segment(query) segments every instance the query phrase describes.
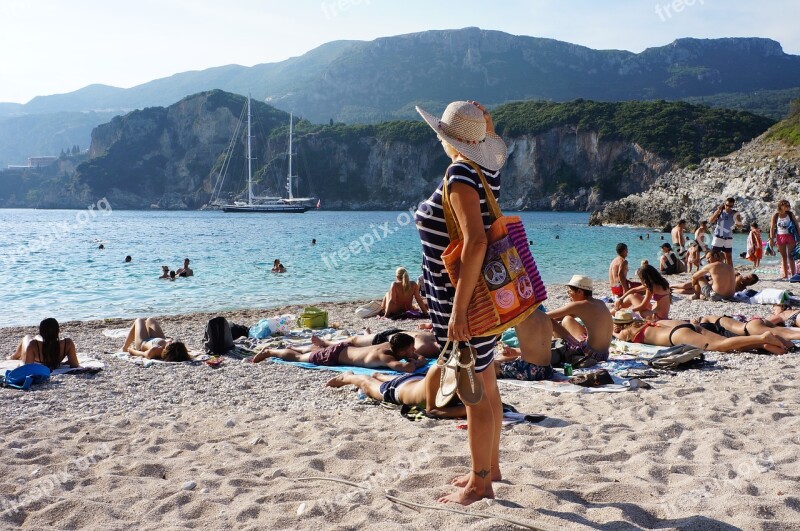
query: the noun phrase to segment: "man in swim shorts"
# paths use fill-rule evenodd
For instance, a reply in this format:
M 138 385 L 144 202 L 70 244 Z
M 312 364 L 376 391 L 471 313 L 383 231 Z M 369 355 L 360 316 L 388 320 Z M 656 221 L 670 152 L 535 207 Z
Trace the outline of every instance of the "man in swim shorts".
M 612 337 L 613 326 L 611 313 L 603 302 L 593 298 L 593 281 L 589 278 L 575 274 L 567 285 L 569 296 L 572 302 L 561 308 L 546 313 L 553 321 L 553 335 L 565 340 L 570 348 L 575 350 L 598 361 L 607 361 L 609 354 L 609 349 Z
M 387 368 L 402 372 L 413 372 L 427 362 L 424 358 L 414 357 L 414 339 L 410 336 L 402 333 L 394 335 L 389 342 L 365 347 L 356 347 L 343 343 L 326 346 L 313 345 L 309 346 L 281 349 L 264 349 L 252 359 L 255 364 L 269 357 L 276 357 L 285 361 L 310 363 L 322 366 L 346 365 L 370 368 Z
M 642 285 L 627 279 L 628 271 L 628 246 L 624 243 L 618 243 L 616 247 L 617 256 L 612 261 L 609 268 L 609 283 L 613 295 L 619 298 L 623 296 L 625 292 L 633 288 Z
M 330 387 L 338 388 L 350 385 L 356 386 L 368 396 L 373 399 L 401 406 L 405 405 L 424 408 L 428 415 L 441 418 L 466 418 L 466 408 L 455 396 L 452 402 L 443 408 L 435 408 L 435 397 L 440 384 L 440 369 L 434 365 L 425 376 L 411 374 L 395 376 L 377 373 L 370 376 L 354 374 L 350 372 L 340 374 L 328 381 L 326 385 Z
M 393 336 L 399 333 L 403 333 L 412 336 L 415 342 L 414 350 L 417 356 L 412 357 L 436 358 L 441 350 L 436 341 L 434 334 L 428 331 L 416 330 L 408 331 L 396 328 L 394 328 L 374 334 L 354 335 L 339 342 L 358 347 L 363 347 L 385 343 L 390 341 Z M 325 340 L 316 336 L 312 336 L 311 341 L 318 346 L 329 346 L 335 343 Z

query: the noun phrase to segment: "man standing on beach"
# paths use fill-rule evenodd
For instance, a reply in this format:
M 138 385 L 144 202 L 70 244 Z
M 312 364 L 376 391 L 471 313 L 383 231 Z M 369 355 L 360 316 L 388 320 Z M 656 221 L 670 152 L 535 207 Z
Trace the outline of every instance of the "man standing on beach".
M 671 230 L 672 243 L 678 256 L 681 260 L 685 260 L 685 237 L 684 235 L 687 223 L 685 219 L 681 219 L 675 227 Z
M 633 287 L 639 287 L 639 283 L 632 282 L 627 279 L 628 271 L 628 263 L 627 259 L 628 253 L 628 246 L 624 243 L 618 243 L 616 247 L 617 256 L 612 261 L 609 268 L 609 284 L 613 295 L 621 298 L 623 294 Z
M 567 285 L 569 296 L 572 302 L 560 308 L 546 313 L 553 321 L 553 335 L 565 340 L 569 347 L 578 351 L 599 361 L 607 361 L 613 330 L 613 325 L 611 313 L 603 302 L 593 298 L 593 281 L 586 276 L 574 275 Z
M 723 254 L 725 263 L 733 265 L 732 257 L 733 227 L 741 228 L 743 223 L 741 215 L 738 211 L 734 210 L 735 202 L 735 198 L 729 197 L 716 210 L 709 220 L 709 223 L 716 224 L 713 235 L 712 244 L 712 250 L 718 251 Z

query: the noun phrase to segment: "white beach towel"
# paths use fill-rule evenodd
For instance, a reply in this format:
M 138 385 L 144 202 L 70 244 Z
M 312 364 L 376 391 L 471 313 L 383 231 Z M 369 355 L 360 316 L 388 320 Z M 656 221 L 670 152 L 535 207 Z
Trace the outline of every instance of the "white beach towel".
M 130 355 L 129 353 L 120 351 L 110 354 L 115 358 L 135 364 L 146 368 L 156 364 L 173 364 L 176 362 L 167 362 L 162 360 L 148 359 L 143 357 Z M 200 362 L 210 360 L 211 356 L 201 351 L 190 351 L 189 355 L 191 359 L 180 363 L 187 364 L 193 364 L 196 362 Z
M 83 353 L 78 353 L 78 360 L 81 367 L 73 368 L 66 364 L 63 364 L 58 368 L 52 371 L 50 375 L 55 375 L 71 373 L 77 373 L 84 372 L 88 370 L 101 370 L 105 368 L 105 364 L 91 355 Z M 23 364 L 20 360 L 8 360 L 0 360 L 0 372 L 16 369 Z
M 110 338 L 126 338 L 130 328 L 119 328 L 117 329 L 104 329 L 102 332 L 103 335 Z

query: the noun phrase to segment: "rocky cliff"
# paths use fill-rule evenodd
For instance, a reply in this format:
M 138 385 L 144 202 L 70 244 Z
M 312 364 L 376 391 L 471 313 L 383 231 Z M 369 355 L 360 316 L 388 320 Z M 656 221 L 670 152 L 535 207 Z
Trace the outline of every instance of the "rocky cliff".
M 692 227 L 701 219 L 707 219 L 727 196 L 736 198 L 736 209 L 742 213 L 746 224 L 756 220 L 763 230 L 767 230 L 778 199 L 789 199 L 796 211 L 800 204 L 800 147 L 780 140 L 772 140 L 765 135 L 726 157 L 705 159 L 696 169 L 677 169 L 660 176 L 649 190 L 609 203 L 602 209 L 592 213 L 590 224 L 629 224 L 660 228 L 674 224 L 680 219 L 687 219 Z
M 586 210 L 599 208 L 604 202 L 645 190 L 678 161 L 700 160 L 705 154 L 716 153 L 740 139 L 750 139 L 773 122 L 744 113 L 716 110 L 679 103 L 603 103 L 578 101 L 565 104 L 535 103 L 510 104 L 496 109 L 497 127 L 509 146 L 509 162 L 504 170 L 501 203 L 504 208 L 547 210 Z M 149 108 L 119 117 L 93 130 L 89 160 L 79 166 L 73 183 L 60 189 L 64 195 L 84 202 L 87 189 L 97 198 L 106 197 L 115 208 L 199 209 L 209 202 L 246 99 L 220 90 L 193 95 L 167 108 Z M 295 173 L 301 177 L 297 195 L 320 197 L 325 208 L 360 209 L 406 208 L 425 198 L 438 183 L 448 162 L 432 131 L 422 122 L 389 122 L 372 125 L 313 125 L 306 121 L 295 122 Z M 254 192 L 258 195 L 283 195 L 287 165 L 288 115 L 267 105 L 253 101 L 253 152 Z M 223 201 L 245 198 L 243 135 L 241 131 L 219 195 Z

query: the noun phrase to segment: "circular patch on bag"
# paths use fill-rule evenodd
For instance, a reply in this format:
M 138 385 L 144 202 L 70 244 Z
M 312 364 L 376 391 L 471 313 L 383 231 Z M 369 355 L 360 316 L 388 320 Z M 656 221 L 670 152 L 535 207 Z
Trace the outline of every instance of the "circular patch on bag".
M 516 301 L 516 297 L 514 293 L 510 290 L 506 288 L 502 288 L 494 293 L 495 302 L 500 309 L 507 309 L 513 307 Z
M 485 266 L 483 273 L 486 282 L 493 286 L 502 286 L 506 281 L 508 277 L 508 274 L 505 267 L 501 261 L 491 261 Z
M 523 275 L 517 279 L 516 283 L 517 291 L 521 298 L 526 299 L 530 299 L 534 294 L 534 290 L 531 281 L 527 275 Z

